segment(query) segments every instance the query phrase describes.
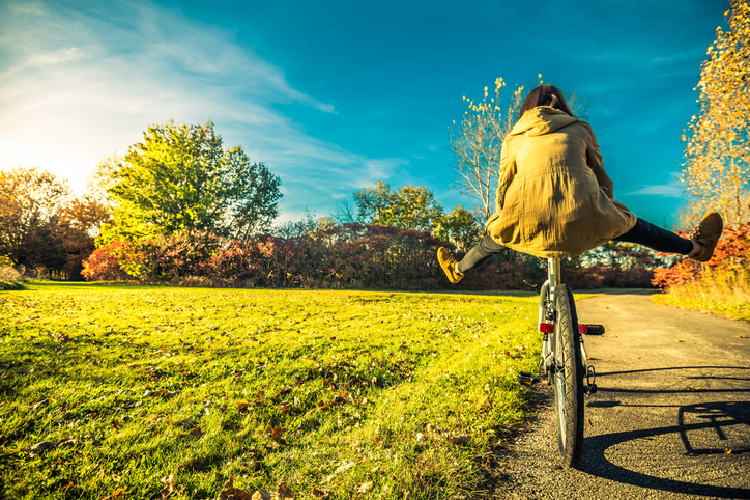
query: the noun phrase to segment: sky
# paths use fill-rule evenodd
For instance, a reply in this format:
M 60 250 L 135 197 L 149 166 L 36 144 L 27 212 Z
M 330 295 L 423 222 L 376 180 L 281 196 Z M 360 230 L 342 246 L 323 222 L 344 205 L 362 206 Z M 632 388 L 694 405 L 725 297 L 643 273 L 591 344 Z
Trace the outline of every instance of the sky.
M 179 123 L 203 123 L 210 119 L 227 147 L 239 144 L 253 161 L 262 162 L 282 180 L 281 222 L 302 219 L 307 212 L 319 217 L 336 215 L 344 202 L 354 205 L 352 194 L 381 180 L 396 188 L 409 184 L 428 187 L 447 213 L 460 204 L 469 209 L 477 203 L 453 189 L 455 157 L 448 147 L 449 130 L 465 111 L 462 95 L 479 100 L 499 76 L 510 85 L 533 89 L 542 73 L 545 82 L 587 96 L 590 104 L 584 116 L 596 133 L 615 194 L 635 215 L 671 228 L 684 196 L 678 178 L 685 146 L 680 139 L 692 115 L 698 111 L 696 86 L 701 64 L 728 7 L 726 0 L 540 0 L 532 4 L 514 1 L 284 1 L 213 1 L 70 0 L 50 1 L 0 0 L 0 170 L 33 165 L 67 179 L 76 190 L 84 193 L 88 176 L 107 155 L 127 153 L 128 146 L 141 141 L 148 125 L 174 120 Z

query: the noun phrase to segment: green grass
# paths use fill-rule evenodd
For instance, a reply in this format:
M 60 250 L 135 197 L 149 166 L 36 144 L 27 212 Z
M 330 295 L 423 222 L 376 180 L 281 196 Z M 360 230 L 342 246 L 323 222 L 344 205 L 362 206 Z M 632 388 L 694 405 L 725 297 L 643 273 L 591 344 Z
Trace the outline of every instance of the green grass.
M 213 289 L 29 282 L 24 290 L 0 292 L 0 484 L 7 498 L 160 498 L 164 478 L 173 474 L 174 498 L 217 498 L 232 475 L 235 488 L 251 493 L 256 490 L 276 491 L 284 483 L 297 498 L 350 498 L 372 486 L 367 498 L 474 498 L 487 488 L 492 447 L 502 444 L 503 432 L 529 416 L 531 392 L 515 383 L 516 372 L 535 368 L 541 341 L 535 330 L 537 297 L 517 297 L 352 291 Z M 33 452 L 31 447 L 44 441 L 55 445 L 50 450 Z

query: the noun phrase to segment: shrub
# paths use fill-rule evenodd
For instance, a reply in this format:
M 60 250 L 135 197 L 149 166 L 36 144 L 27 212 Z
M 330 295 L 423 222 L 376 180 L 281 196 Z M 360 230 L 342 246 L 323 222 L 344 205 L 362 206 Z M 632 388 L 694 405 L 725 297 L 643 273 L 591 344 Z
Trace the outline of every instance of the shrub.
M 729 227 L 725 228 L 722 238 L 718 243 L 713 257 L 709 262 L 701 263 L 691 259 L 687 259 L 677 262 L 670 268 L 660 268 L 655 271 L 653 284 L 667 291 L 671 288 L 695 283 L 704 280 L 717 283 L 724 283 L 728 286 L 747 289 L 750 284 L 747 278 L 747 271 L 750 266 L 750 222 L 743 224 L 736 228 Z
M 305 231 L 290 232 L 285 239 L 263 234 L 249 241 L 222 240 L 206 232 L 180 232 L 137 242 L 114 241 L 96 250 L 86 262 L 83 274 L 88 280 L 105 279 L 136 279 L 148 282 L 235 285 L 270 287 L 300 287 L 424 289 L 441 289 L 449 286 L 437 262 L 436 251 L 441 245 L 455 251 L 453 245 L 432 236 L 428 231 L 352 223 L 342 225 L 319 221 L 308 225 Z M 655 262 L 647 253 L 631 247 L 615 245 L 590 255 L 564 260 L 564 277 L 574 288 L 590 288 L 598 286 L 648 286 L 651 276 L 649 266 Z M 546 275 L 541 259 L 511 251 L 495 256 L 480 270 L 468 274 L 458 285 L 458 289 L 528 289 L 524 280 L 541 283 Z M 456 252 L 457 259 L 465 255 Z

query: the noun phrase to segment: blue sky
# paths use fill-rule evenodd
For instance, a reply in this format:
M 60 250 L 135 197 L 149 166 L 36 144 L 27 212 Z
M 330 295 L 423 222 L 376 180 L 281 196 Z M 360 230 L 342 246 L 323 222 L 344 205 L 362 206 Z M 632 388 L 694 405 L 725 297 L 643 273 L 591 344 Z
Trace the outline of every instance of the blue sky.
M 429 187 L 448 212 L 459 203 L 469 207 L 475 203 L 452 190 L 454 157 L 447 148 L 448 128 L 464 113 L 463 95 L 479 99 L 496 78 L 531 89 L 542 73 L 546 82 L 587 95 L 592 100 L 586 116 L 597 134 L 606 167 L 615 184 L 615 196 L 643 218 L 668 227 L 683 198 L 677 177 L 681 168 L 683 129 L 697 109 L 695 87 L 702 61 L 729 4 L 724 0 L 621 0 L 536 2 L 532 7 L 504 0 L 473 2 L 408 1 L 164 1 L 1 1 L 0 6 L 0 169 L 36 165 L 69 179 L 76 188 L 84 191 L 88 174 L 102 158 L 140 140 L 147 125 L 171 120 L 193 124 L 211 119 L 227 146 L 240 144 L 253 161 L 262 161 L 283 180 L 282 220 L 300 219 L 307 208 L 318 216 L 331 215 L 355 191 L 383 180 L 395 187 L 410 184 Z

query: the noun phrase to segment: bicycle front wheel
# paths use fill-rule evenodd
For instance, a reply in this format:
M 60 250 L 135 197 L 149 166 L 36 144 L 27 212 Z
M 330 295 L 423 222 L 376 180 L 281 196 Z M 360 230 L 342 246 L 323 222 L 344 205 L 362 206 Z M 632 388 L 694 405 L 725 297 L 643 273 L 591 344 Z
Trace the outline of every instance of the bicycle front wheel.
M 554 361 L 553 382 L 557 420 L 558 449 L 564 466 L 575 467 L 580 463 L 583 443 L 583 370 L 579 346 L 580 338 L 574 301 L 572 293 L 566 285 L 562 284 L 554 288 L 555 325 L 553 337 L 553 357 Z

